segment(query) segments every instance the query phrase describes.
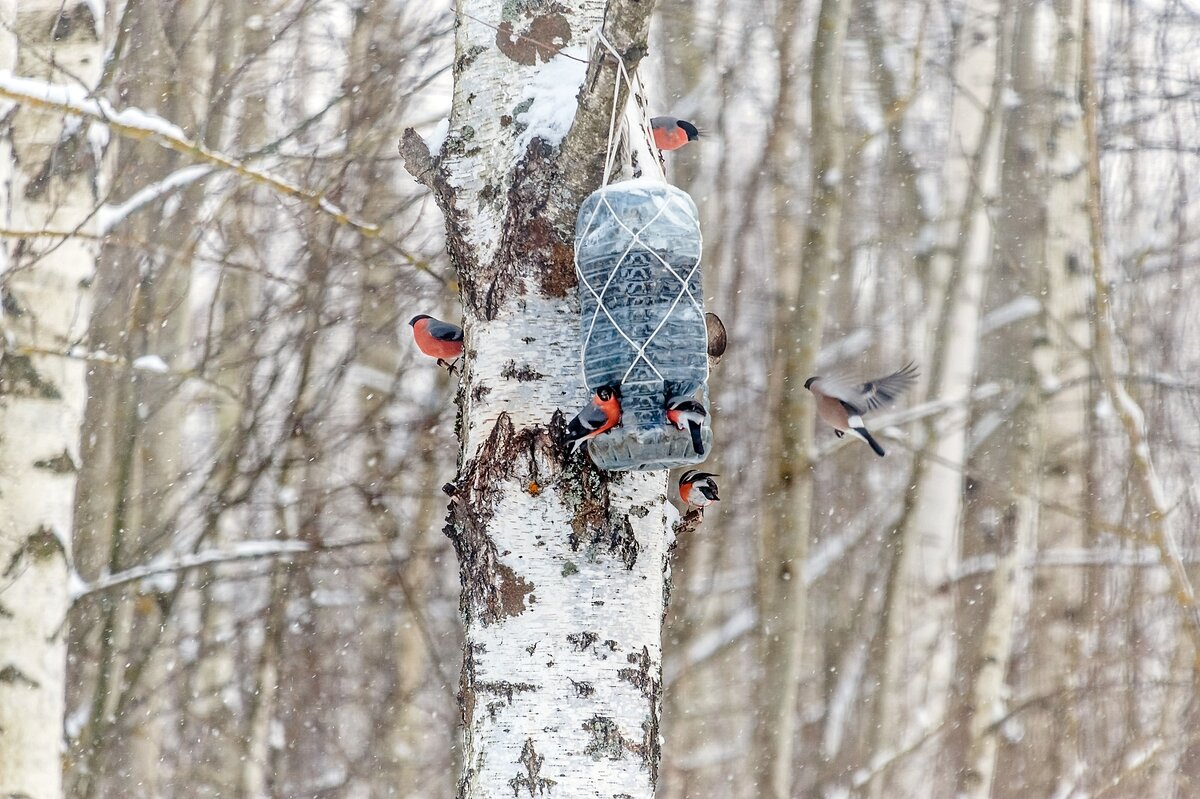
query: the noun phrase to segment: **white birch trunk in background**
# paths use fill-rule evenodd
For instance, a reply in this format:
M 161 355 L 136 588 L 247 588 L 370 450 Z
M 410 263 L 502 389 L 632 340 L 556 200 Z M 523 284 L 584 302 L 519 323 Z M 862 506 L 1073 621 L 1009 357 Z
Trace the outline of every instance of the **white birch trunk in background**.
M 986 799 L 992 795 L 998 752 L 998 731 L 995 726 L 1009 711 L 1007 682 L 1017 622 L 1027 606 L 1031 572 L 1026 566 L 1040 515 L 1036 496 L 1042 443 L 1041 380 L 1026 358 L 994 357 L 995 353 L 1028 353 L 1046 339 L 1037 319 L 1007 325 L 985 351 L 994 356 L 979 367 L 980 380 L 999 380 L 1018 388 L 1020 400 L 998 420 L 999 427 L 970 456 L 966 467 L 992 490 L 973 493 L 966 501 L 963 535 L 964 545 L 978 548 L 996 560 L 987 593 L 968 583 L 959 588 L 959 673 L 967 692 L 962 715 L 966 738 L 961 764 L 956 770 L 956 794 L 963 799 Z M 1044 296 L 1038 289 L 1043 273 L 1045 202 L 1046 103 L 1040 93 L 1039 41 L 1044 33 L 1043 16 L 1038 13 L 1035 1 L 1013 3 L 1014 26 L 1010 59 L 1013 103 L 1005 103 L 998 199 L 992 214 L 996 244 L 996 269 L 1014 278 L 996 281 L 987 293 L 989 306 L 1029 295 Z M 989 417 L 986 410 L 977 415 L 977 429 L 987 426 Z
M 755 750 L 759 759 L 755 773 L 756 796 L 783 799 L 793 795 L 795 753 L 807 593 L 801 574 L 811 533 L 814 463 L 815 405 L 802 385 L 815 372 L 828 300 L 828 285 L 838 259 L 838 244 L 844 199 L 843 174 L 845 151 L 842 105 L 843 48 L 851 5 L 844 0 L 822 0 L 813 41 L 810 89 L 812 144 L 809 207 L 801 241 L 787 208 L 797 202 L 793 185 L 785 178 L 776 179 L 772 194 L 777 215 L 774 259 L 786 266 L 778 341 L 780 370 L 777 398 L 772 401 L 781 423 L 778 447 L 770 478 L 780 506 L 774 513 L 764 515 L 758 583 L 762 675 L 756 684 Z M 791 71 L 796 43 L 780 39 L 780 95 L 770 140 L 776 168 L 789 175 L 783 157 L 795 129 Z M 780 37 L 795 39 L 800 4 L 781 4 Z M 800 248 L 800 264 L 789 263 Z
M 465 730 L 461 798 L 546 795 L 651 798 L 657 781 L 661 682 L 660 628 L 665 604 L 667 532 L 665 473 L 602 474 L 561 446 L 562 414 L 569 418 L 589 400 L 579 374 L 579 314 L 573 264 L 573 224 L 579 201 L 599 183 L 608 131 L 615 60 L 588 45 L 588 34 L 604 20 L 606 36 L 631 71 L 645 53 L 650 4 L 584 0 L 525 10 L 499 0 L 461 1 L 456 32 L 455 88 L 448 136 L 435 154 L 410 130 L 400 146 L 410 172 L 432 189 L 446 217 L 448 246 L 461 282 L 467 355 L 459 393 L 461 458 L 447 531 L 459 556 L 466 644 L 459 696 Z M 560 145 L 543 124 L 552 109 L 569 109 L 578 84 L 584 86 L 570 131 Z M 532 121 L 543 134 L 518 144 L 522 127 Z M 563 46 L 593 64 L 586 66 L 555 54 Z
M 1089 509 L 1096 500 L 1088 497 L 1088 469 L 1093 439 L 1088 430 L 1090 344 L 1087 195 L 1087 151 L 1080 98 L 1082 0 L 1055 0 L 1056 48 L 1050 85 L 1052 105 L 1047 146 L 1046 228 L 1041 289 L 1043 337 L 1031 353 L 1041 390 L 1048 393 L 1041 410 L 1044 441 L 1035 489 L 1048 504 L 1040 514 L 1037 550 L 1074 549 L 1095 542 Z M 1086 607 L 1103 599 L 1086 595 L 1084 570 L 1054 569 L 1039 575 L 1034 603 L 1039 620 L 1030 637 L 1031 660 L 1037 663 L 1024 690 L 1036 695 L 1050 695 L 1086 677 L 1098 640 Z M 1058 730 L 1043 730 L 1032 724 L 1022 745 L 1022 762 L 1032 764 L 1050 761 L 1048 769 L 1029 769 L 1025 783 L 1030 791 L 1050 793 L 1074 784 L 1083 765 L 1077 724 L 1063 724 Z M 1076 702 L 1064 703 L 1069 715 L 1077 713 Z
M 989 0 L 971 0 L 958 37 L 957 83 L 944 179 L 946 205 L 941 238 L 948 255 L 936 256 L 930 331 L 933 339 L 929 395 L 955 404 L 926 428 L 930 438 L 916 457 L 914 479 L 901 524 L 899 550 L 891 578 L 886 619 L 884 669 L 881 681 L 874 758 L 879 765 L 940 728 L 948 716 L 956 650 L 953 626 L 953 595 L 940 588 L 952 577 L 959 557 L 963 465 L 967 454 L 968 397 L 974 383 L 984 283 L 993 250 L 985 201 L 996 190 L 999 144 L 997 75 L 1008 38 L 999 3 Z M 873 781 L 874 797 L 944 795 L 953 790 L 948 773 L 938 767 L 938 746 L 929 745 L 907 753 Z
M 68 574 L 80 427 L 86 396 L 84 360 L 63 356 L 84 341 L 92 305 L 90 287 L 96 259 L 95 245 L 82 237 L 6 239 L 7 256 L 0 282 L 3 309 L 0 354 L 0 587 L 0 795 L 46 799 L 61 796 Z M 12 178 L 3 188 L 8 200 L 1 226 L 16 230 L 93 231 L 100 156 L 87 128 L 58 114 L 21 107 L 9 115 L 0 136 L 9 140 L 14 158 Z M 46 0 L 23 0 L 15 16 L 16 46 L 0 46 L 0 59 L 16 54 L 17 75 L 93 85 L 100 75 L 103 52 L 89 5 Z M 8 3 L 0 16 L 9 24 L 15 18 Z M 0 25 L 0 36 L 11 41 L 7 24 Z

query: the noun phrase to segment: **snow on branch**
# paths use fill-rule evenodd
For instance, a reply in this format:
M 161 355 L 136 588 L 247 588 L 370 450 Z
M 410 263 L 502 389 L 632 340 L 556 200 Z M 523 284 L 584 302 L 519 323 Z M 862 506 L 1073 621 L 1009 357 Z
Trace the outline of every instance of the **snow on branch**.
M 89 584 L 81 580 L 73 581 L 72 600 L 76 602 L 82 598 L 120 586 L 150 578 L 174 574 L 178 572 L 217 564 L 270 557 L 279 557 L 309 552 L 311 548 L 306 542 L 282 540 L 278 541 L 249 541 L 229 545 L 226 549 L 200 552 L 175 558 L 165 558 L 100 578 Z
M 161 557 L 152 562 L 99 578 L 90 584 L 73 574 L 71 591 L 72 601 L 76 602 L 89 596 L 139 581 L 165 578 L 172 583 L 178 573 L 225 563 L 259 560 L 269 558 L 283 558 L 337 549 L 343 549 L 369 545 L 380 545 L 386 543 L 376 539 L 342 541 L 315 548 L 304 541 L 290 540 L 274 540 L 244 541 L 230 544 L 221 549 L 208 550 L 174 557 Z
M 90 97 L 84 87 L 51 83 L 37 79 L 16 76 L 7 71 L 0 71 L 0 98 L 25 105 L 95 120 L 124 136 L 139 140 L 147 140 L 215 167 L 231 171 L 246 179 L 269 187 L 282 194 L 299 200 L 370 237 L 378 236 L 379 226 L 352 217 L 327 199 L 323 194 L 306 189 L 285 179 L 251 167 L 232 157 L 213 150 L 188 138 L 181 128 L 158 116 L 133 107 L 117 111 L 106 99 Z
M 161 197 L 193 183 L 212 173 L 215 168 L 205 165 L 192 165 L 175 171 L 163 179 L 143 188 L 136 192 L 123 202 L 116 205 L 107 204 L 102 206 L 97 213 L 98 236 L 105 236 L 130 215 Z

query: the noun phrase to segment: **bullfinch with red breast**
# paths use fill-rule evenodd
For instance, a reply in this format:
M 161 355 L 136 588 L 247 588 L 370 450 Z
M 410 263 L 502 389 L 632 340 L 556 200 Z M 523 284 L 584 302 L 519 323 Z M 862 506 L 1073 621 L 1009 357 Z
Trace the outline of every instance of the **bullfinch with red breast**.
M 661 150 L 666 151 L 675 150 L 693 141 L 698 141 L 703 134 L 693 123 L 669 116 L 657 116 L 650 119 L 651 130 L 656 146 Z
M 464 333 L 461 327 L 422 314 L 412 318 L 409 323 L 413 330 L 414 339 L 418 347 L 424 354 L 436 358 L 439 366 L 444 366 L 454 372 L 453 362 L 462 356 L 464 348 Z
M 680 430 L 689 429 L 694 450 L 697 455 L 703 455 L 703 445 L 701 437 L 701 429 L 708 412 L 701 403 L 691 398 L 679 396 L 668 399 L 666 415 L 671 424 Z
M 709 504 L 719 501 L 718 488 L 714 478 L 719 475 L 695 470 L 688 470 L 681 477 L 679 481 L 679 493 L 682 500 L 687 506 L 701 510 Z
M 572 452 L 587 440 L 595 437 L 619 424 L 621 417 L 620 395 L 619 386 L 606 385 L 597 389 L 592 399 L 592 403 L 579 412 L 569 423 L 567 429 L 568 441 L 572 443 Z
M 816 398 L 818 416 L 834 428 L 836 434 L 839 438 L 849 433 L 867 443 L 882 458 L 886 453 L 863 424 L 862 416 L 866 413 L 889 404 L 910 387 L 918 375 L 918 370 L 911 361 L 900 370 L 884 377 L 858 384 L 839 378 L 810 377 L 804 385 Z

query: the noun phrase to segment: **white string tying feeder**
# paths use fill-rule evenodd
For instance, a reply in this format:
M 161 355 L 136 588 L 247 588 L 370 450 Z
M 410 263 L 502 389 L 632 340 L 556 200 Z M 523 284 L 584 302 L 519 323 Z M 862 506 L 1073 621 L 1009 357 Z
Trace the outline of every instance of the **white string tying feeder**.
M 603 185 L 583 202 L 576 221 L 575 260 L 581 303 L 581 365 L 585 383 L 592 392 L 605 384 L 621 388 L 622 424 L 588 442 L 588 451 L 596 465 L 609 470 L 665 469 L 703 461 L 711 450 L 712 434 L 707 422 L 701 427 L 699 453 L 688 430 L 677 430 L 666 418 L 667 399 L 689 396 L 707 405 L 707 342 L 700 261 L 702 239 L 696 206 L 685 192 L 649 176 L 608 185 L 615 164 L 618 108 L 614 98 Z M 616 51 L 601 31 L 598 39 L 618 60 L 617 82 L 624 80 L 634 95 L 634 86 Z M 639 129 L 653 148 L 646 114 L 626 114 L 628 127 Z

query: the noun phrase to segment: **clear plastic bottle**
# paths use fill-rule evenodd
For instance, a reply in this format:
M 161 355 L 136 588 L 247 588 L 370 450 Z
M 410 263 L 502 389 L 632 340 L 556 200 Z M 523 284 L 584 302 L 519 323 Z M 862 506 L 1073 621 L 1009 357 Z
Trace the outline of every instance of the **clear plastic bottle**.
M 621 386 L 622 424 L 588 442 L 593 461 L 604 470 L 663 469 L 703 462 L 711 448 L 712 434 L 707 422 L 702 429 L 703 453 L 695 453 L 689 431 L 675 429 L 665 417 L 668 397 L 691 396 L 707 405 L 707 342 L 700 261 L 702 245 L 697 209 L 687 193 L 657 180 L 639 179 L 607 186 L 591 194 L 580 207 L 576 229 L 576 261 L 582 310 L 581 324 L 584 380 L 591 391 L 608 384 Z

